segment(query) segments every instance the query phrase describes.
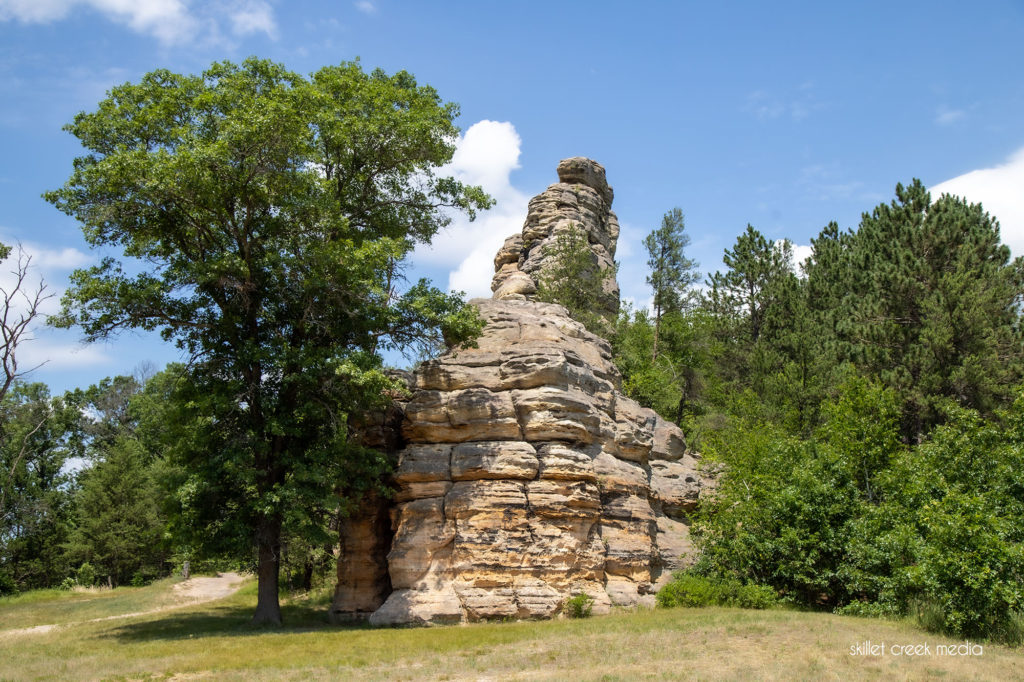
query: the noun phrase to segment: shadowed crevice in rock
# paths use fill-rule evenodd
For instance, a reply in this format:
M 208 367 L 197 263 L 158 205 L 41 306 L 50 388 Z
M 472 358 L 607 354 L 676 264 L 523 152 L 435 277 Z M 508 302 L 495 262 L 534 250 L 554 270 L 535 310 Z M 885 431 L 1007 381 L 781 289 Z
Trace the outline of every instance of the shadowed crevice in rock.
M 472 300 L 487 323 L 476 348 L 451 352 L 421 365 L 413 376 L 413 394 L 405 406 L 395 477 L 397 490 L 390 513 L 393 538 L 386 560 L 391 593 L 369 618 L 373 624 L 425 624 L 509 618 L 548 618 L 559 614 L 568 598 L 581 592 L 593 596 L 595 614 L 616 605 L 648 604 L 672 571 L 688 564 L 691 553 L 688 517 L 707 485 L 680 429 L 622 394 L 609 343 L 570 318 L 563 306 L 533 301 L 526 287 L 514 292 L 511 277 L 530 278 L 544 264 L 535 250 L 555 233 L 561 221 L 577 221 L 588 231 L 590 246 L 598 256 L 613 259 L 619 226 L 610 211 L 612 193 L 600 164 L 577 157 L 559 164 L 559 182 L 534 199 L 521 237 L 537 241 L 527 249 L 507 241 L 496 258 L 495 298 Z M 353 610 L 336 599 L 332 612 Z M 619 295 L 615 284 L 613 307 L 617 312 Z

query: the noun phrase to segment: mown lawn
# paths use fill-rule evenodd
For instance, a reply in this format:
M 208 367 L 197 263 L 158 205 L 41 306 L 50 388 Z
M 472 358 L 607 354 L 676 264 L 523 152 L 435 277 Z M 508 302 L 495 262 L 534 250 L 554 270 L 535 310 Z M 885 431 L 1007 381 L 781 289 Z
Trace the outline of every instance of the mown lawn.
M 285 605 L 286 628 L 276 631 L 252 629 L 247 624 L 256 596 L 251 582 L 229 599 L 124 619 L 70 625 L 42 633 L 11 633 L 57 613 L 64 623 L 95 617 L 96 608 L 78 595 L 58 594 L 22 601 L 0 601 L 0 679 L 158 679 L 297 680 L 514 679 L 547 680 L 717 679 L 971 679 L 1004 680 L 1024 679 L 1024 651 L 986 644 L 980 656 L 938 656 L 934 646 L 958 642 L 919 631 L 908 624 L 783 610 L 760 611 L 714 608 L 626 612 L 588 620 L 482 624 L 430 628 L 386 629 L 328 626 L 322 601 Z M 137 612 L 142 602 L 165 607 L 169 582 L 133 591 L 124 611 Z M 851 647 L 868 640 L 886 646 L 885 656 L 851 655 Z M 931 654 L 914 657 L 892 655 L 891 645 L 928 645 Z M 120 598 L 117 590 L 99 598 Z

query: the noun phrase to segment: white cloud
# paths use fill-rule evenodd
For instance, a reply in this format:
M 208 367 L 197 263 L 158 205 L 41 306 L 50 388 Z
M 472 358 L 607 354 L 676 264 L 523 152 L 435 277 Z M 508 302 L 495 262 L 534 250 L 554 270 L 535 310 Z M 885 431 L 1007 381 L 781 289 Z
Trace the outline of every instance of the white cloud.
M 358 10 L 366 14 L 372 14 L 376 13 L 377 9 L 374 3 L 369 0 L 359 0 L 353 4 Z
M 951 109 L 945 106 L 941 106 L 937 111 L 934 121 L 937 125 L 943 126 L 947 126 L 961 120 L 966 116 L 966 112 L 964 110 L 956 109 Z
M 12 246 L 12 252 L 8 260 L 4 261 L 3 269 L 10 269 L 13 260 L 16 259 L 19 245 L 26 256 L 31 257 L 31 266 L 37 270 L 42 269 L 46 275 L 51 277 L 61 271 L 67 271 L 84 266 L 94 261 L 94 257 L 73 247 L 62 247 L 52 248 L 32 242 L 22 241 L 11 235 L 11 230 L 4 228 L 0 228 L 0 242 Z
M 19 255 L 16 246 L 7 259 L 0 263 L 0 295 L 3 301 L 8 301 L 9 308 L 5 311 L 8 320 L 11 321 L 24 316 L 43 283 L 43 279 L 36 267 L 29 260 L 29 268 L 23 280 L 19 282 Z M 53 297 L 41 302 L 39 306 L 41 312 L 49 314 L 55 311 Z M 44 297 L 54 293 L 51 287 L 47 286 L 43 293 Z
M 791 257 L 791 261 L 790 265 L 797 274 L 802 274 L 801 267 L 804 261 L 812 255 L 812 247 L 808 245 L 802 245 L 790 241 Z M 777 251 L 781 252 L 783 245 L 786 240 L 782 239 L 774 240 L 774 246 Z
M 791 247 L 793 255 L 793 265 L 798 274 L 802 274 L 802 266 L 806 260 L 812 256 L 813 250 L 812 246 L 793 243 Z
M 460 137 L 451 163 L 441 171 L 469 184 L 482 186 L 496 201 L 495 207 L 483 213 L 472 224 L 463 216 L 457 217 L 450 226 L 436 236 L 429 247 L 420 246 L 412 257 L 417 264 L 450 268 L 448 285 L 450 290 L 465 291 L 469 297 L 490 297 L 490 284 L 493 273 L 493 257 L 506 238 L 520 231 L 526 214 L 528 197 L 510 184 L 510 173 L 518 167 L 521 140 L 512 123 L 483 120 L 473 125 Z
M 262 32 L 272 38 L 276 38 L 277 28 L 273 11 L 269 4 L 260 0 L 256 0 L 243 3 L 232 10 L 229 16 L 234 34 L 239 36 Z
M 47 248 L 27 243 L 22 245 L 26 252 L 31 255 L 33 264 L 45 270 L 69 270 L 81 267 L 92 262 L 94 258 L 77 249 L 68 247 L 55 249 Z
M 75 0 L 0 0 L 0 20 L 17 19 L 26 23 L 43 23 L 64 18 L 68 13 L 73 5 L 78 4 Z
M 749 93 L 742 109 L 752 114 L 757 118 L 764 121 L 778 119 L 787 115 L 793 122 L 800 122 L 807 118 L 813 113 L 824 108 L 824 104 L 818 100 L 814 92 L 814 84 L 809 82 L 802 84 L 791 93 L 786 95 L 781 95 L 763 90 L 757 90 Z
M 106 354 L 96 345 L 85 345 L 78 343 L 57 343 L 40 339 L 33 339 L 20 348 L 18 353 L 19 369 L 23 368 L 27 370 L 43 366 L 48 370 L 63 369 L 78 369 L 91 367 L 99 365 L 108 365 L 113 363 L 113 358 Z
M 56 313 L 59 306 L 59 299 L 63 291 L 62 287 L 53 283 L 65 283 L 68 271 L 89 264 L 93 258 L 77 249 L 68 247 L 54 249 L 31 243 L 22 242 L 20 247 L 23 260 L 27 259 L 28 269 L 25 279 L 21 286 L 22 295 L 16 297 L 12 302 L 12 313 L 21 314 L 27 304 L 26 295 L 34 295 L 40 284 L 45 284 L 46 288 L 45 294 L 49 296 L 40 306 L 39 314 L 43 316 Z M 7 237 L 0 237 L 0 241 L 13 247 L 10 256 L 0 264 L 0 288 L 4 293 L 12 292 L 17 283 L 17 272 L 19 265 L 19 244 L 14 240 Z
M 973 203 L 981 203 L 988 212 L 999 219 L 1002 241 L 1008 245 L 1015 256 L 1024 255 L 1024 170 L 1024 147 L 1011 155 L 1007 162 L 997 167 L 975 170 L 938 184 L 930 188 L 933 201 L 944 193 L 962 197 Z
M 187 41 L 197 28 L 197 22 L 187 7 L 179 0 L 86 0 L 85 4 L 104 14 L 117 23 L 127 24 L 134 32 L 153 35 L 164 44 L 172 44 Z
M 262 32 L 273 38 L 276 33 L 276 23 L 271 6 L 263 0 L 244 0 L 229 2 L 195 3 L 184 0 L 0 0 L 0 20 L 17 20 L 23 23 L 48 23 L 66 18 L 73 10 L 81 8 L 98 12 L 113 22 L 124 25 L 137 33 L 152 35 L 165 45 L 188 44 L 200 37 L 219 37 L 221 22 L 227 22 L 235 35 L 245 35 Z

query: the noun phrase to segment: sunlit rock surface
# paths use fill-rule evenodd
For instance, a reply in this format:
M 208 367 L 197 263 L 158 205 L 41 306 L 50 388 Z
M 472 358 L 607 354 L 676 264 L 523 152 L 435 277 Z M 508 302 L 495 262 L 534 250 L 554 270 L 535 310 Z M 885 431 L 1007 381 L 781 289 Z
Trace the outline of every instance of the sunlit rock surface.
M 421 365 L 412 378 L 413 393 L 393 427 L 401 433 L 389 527 L 382 531 L 380 504 L 347 521 L 333 613 L 339 618 L 372 610 L 371 624 L 423 624 L 511 618 L 548 618 L 559 614 L 570 597 L 583 592 L 594 598 L 594 614 L 615 605 L 649 604 L 670 573 L 690 562 L 689 517 L 708 485 L 679 428 L 623 395 L 609 344 L 569 317 L 564 307 L 530 300 L 537 287 L 532 275 L 545 266 L 540 246 L 570 220 L 586 229 L 596 263 L 611 266 L 619 228 L 610 208 L 612 193 L 600 164 L 578 157 L 559 163 L 559 182 L 532 200 L 523 233 L 506 241 L 495 261 L 494 299 L 473 300 L 487 324 L 476 348 L 454 351 Z M 618 311 L 618 288 L 607 289 L 607 312 Z M 390 543 L 383 566 L 379 560 L 381 542 Z

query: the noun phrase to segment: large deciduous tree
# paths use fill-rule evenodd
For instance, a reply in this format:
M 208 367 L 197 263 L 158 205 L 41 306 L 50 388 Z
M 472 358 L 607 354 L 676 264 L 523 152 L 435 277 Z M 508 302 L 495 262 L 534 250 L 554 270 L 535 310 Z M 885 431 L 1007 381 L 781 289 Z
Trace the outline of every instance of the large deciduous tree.
M 381 370 L 380 350 L 417 344 L 465 343 L 479 330 L 479 319 L 457 296 L 447 295 L 421 281 L 401 293 L 402 260 L 417 243 L 426 242 L 450 220 L 446 208 L 474 212 L 491 204 L 483 191 L 435 173 L 454 152 L 456 107 L 406 73 L 363 72 L 358 62 L 323 68 L 307 79 L 266 60 L 248 59 L 240 65 L 219 62 L 197 77 L 159 70 L 112 90 L 95 111 L 80 113 L 67 128 L 87 148 L 64 187 L 45 196 L 61 210 L 78 219 L 91 246 L 122 248 L 125 262 L 107 256 L 98 266 L 74 272 L 57 324 L 81 326 L 90 342 L 129 328 L 159 331 L 191 356 L 188 387 L 197 426 L 176 451 L 187 477 L 179 494 L 199 539 L 240 542 L 256 549 L 259 589 L 254 622 L 280 623 L 278 588 L 282 531 L 312 527 L 337 490 L 364 468 L 350 465 L 366 455 L 346 439 L 347 416 L 374 405 L 391 382 Z

